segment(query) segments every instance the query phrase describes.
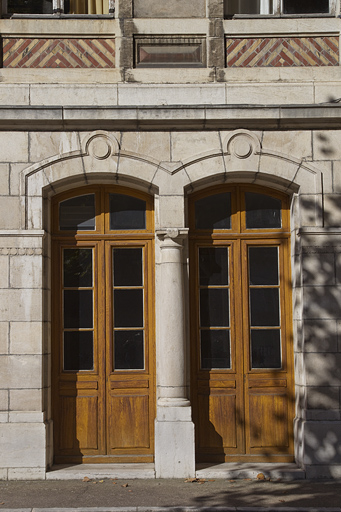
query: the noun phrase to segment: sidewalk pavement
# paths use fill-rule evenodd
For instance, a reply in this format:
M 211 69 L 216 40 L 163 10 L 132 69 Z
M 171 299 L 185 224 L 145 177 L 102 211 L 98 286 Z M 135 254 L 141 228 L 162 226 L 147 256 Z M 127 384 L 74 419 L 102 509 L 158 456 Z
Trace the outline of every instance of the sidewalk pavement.
M 295 511 L 304 512 L 341 512 L 341 481 L 311 481 L 303 480 L 295 481 L 265 480 L 250 478 L 237 480 L 219 479 L 175 479 L 163 480 L 153 479 L 143 480 L 93 479 L 85 477 L 84 480 L 48 481 L 0 481 L 0 512 L 82 512 L 209 512 L 253 512 L 266 511 L 291 512 Z

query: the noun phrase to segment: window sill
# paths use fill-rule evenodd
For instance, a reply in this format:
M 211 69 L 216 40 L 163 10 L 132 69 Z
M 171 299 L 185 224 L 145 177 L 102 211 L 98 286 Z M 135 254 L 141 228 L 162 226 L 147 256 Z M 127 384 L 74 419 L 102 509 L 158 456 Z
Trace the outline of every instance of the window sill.
M 10 19 L 114 19 L 115 17 L 114 13 L 110 14 L 104 14 L 100 15 L 92 14 L 63 14 L 58 13 L 54 14 L 14 14 L 6 16 Z
M 325 18 L 336 18 L 334 17 L 340 18 L 341 16 L 336 16 L 335 14 L 327 13 L 323 13 L 319 14 L 315 13 L 316 14 L 237 14 L 229 16 L 225 14 L 224 18 L 225 20 L 242 19 L 280 19 L 284 18 L 285 19 L 302 18 L 306 19 L 307 18 L 318 18 L 316 19 Z

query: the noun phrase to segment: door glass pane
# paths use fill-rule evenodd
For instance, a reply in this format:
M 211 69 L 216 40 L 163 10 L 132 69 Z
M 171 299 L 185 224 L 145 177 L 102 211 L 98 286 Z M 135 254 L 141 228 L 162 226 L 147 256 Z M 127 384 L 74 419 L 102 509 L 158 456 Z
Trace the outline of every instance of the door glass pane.
M 95 195 L 92 194 L 79 196 L 63 201 L 59 205 L 59 230 L 95 230 Z
M 281 200 L 272 197 L 264 194 L 259 194 L 247 192 L 245 194 L 246 222 L 246 229 L 259 228 L 281 228 Z
M 114 365 L 115 369 L 120 370 L 127 369 L 131 370 L 136 369 L 144 369 L 144 335 L 143 330 L 122 330 L 114 332 Z
M 200 323 L 201 327 L 229 327 L 229 290 L 226 288 L 206 288 L 200 290 Z
M 319 13 L 329 13 L 329 0 L 283 0 L 283 10 L 284 14 L 298 14 Z
M 228 248 L 226 247 L 219 248 L 213 247 L 203 247 L 199 249 L 199 281 L 201 286 L 210 285 L 228 285 Z
M 250 288 L 250 300 L 251 322 L 251 326 L 279 326 L 279 288 Z
M 229 330 L 201 330 L 201 369 L 228 369 L 231 367 L 230 358 L 230 335 Z
M 210 230 L 217 229 L 231 229 L 231 193 L 222 193 L 213 195 L 200 199 L 195 202 L 195 225 L 196 229 L 206 229 Z
M 250 285 L 278 285 L 278 251 L 277 247 L 249 247 L 249 267 Z
M 114 286 L 142 286 L 143 282 L 142 271 L 142 248 L 128 248 L 124 249 L 118 248 L 120 249 L 113 249 L 113 274 Z
M 68 331 L 64 333 L 64 370 L 71 371 L 90 370 L 94 370 L 93 349 L 93 331 Z
M 252 368 L 272 368 L 276 369 L 281 368 L 281 353 L 280 330 L 269 329 L 269 330 L 264 329 L 256 330 L 251 329 L 251 362 Z
M 75 249 L 63 249 L 64 259 L 64 263 L 63 267 L 64 271 L 64 287 L 92 287 L 92 249 L 84 248 L 79 248 Z
M 64 290 L 64 328 L 93 328 L 93 290 Z
M 146 229 L 146 201 L 131 196 L 120 194 L 109 194 L 110 200 L 110 230 L 123 230 L 142 229 Z
M 114 330 L 113 334 L 114 352 L 114 370 L 139 370 L 144 369 L 144 305 L 143 248 L 115 248 L 112 249 L 113 265 L 113 322 Z
M 114 327 L 143 327 L 143 289 L 116 289 L 114 292 Z

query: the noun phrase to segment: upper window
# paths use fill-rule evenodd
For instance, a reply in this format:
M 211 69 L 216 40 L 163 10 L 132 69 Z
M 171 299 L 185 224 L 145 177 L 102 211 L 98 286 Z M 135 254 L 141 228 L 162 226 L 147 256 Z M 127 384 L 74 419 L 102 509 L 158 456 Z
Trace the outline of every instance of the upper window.
M 25 15 L 54 14 L 89 15 L 97 15 L 114 14 L 114 0 L 8 0 L 3 7 L 3 14 L 25 16 Z
M 281 231 L 288 231 L 289 222 L 288 211 L 287 197 L 279 193 L 255 186 L 253 188 L 241 186 L 237 186 L 226 187 L 223 193 L 220 186 L 211 189 L 211 193 L 198 194 L 195 202 L 193 202 L 190 211 L 190 227 L 200 233 L 200 231 L 208 231 L 212 232 L 229 231 L 236 233 L 241 232 L 247 232 L 251 233 L 261 229 Z
M 230 17 L 237 15 L 276 15 L 285 14 L 290 15 L 313 14 L 327 14 L 331 11 L 330 0 L 225 0 L 225 16 Z
M 152 199 L 144 194 L 119 187 L 103 187 L 96 186 L 79 189 L 77 194 L 70 192 L 58 197 L 58 201 L 54 202 L 54 233 L 69 234 L 102 233 L 109 233 L 113 232 L 120 233 L 152 230 Z

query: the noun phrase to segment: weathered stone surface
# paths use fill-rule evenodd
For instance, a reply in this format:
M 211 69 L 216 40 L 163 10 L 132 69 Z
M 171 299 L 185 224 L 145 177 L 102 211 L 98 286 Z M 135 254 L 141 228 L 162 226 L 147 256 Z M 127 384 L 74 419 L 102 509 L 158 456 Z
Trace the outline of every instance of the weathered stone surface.
M 144 18 L 188 18 L 205 17 L 205 0 L 196 0 L 195 4 L 190 0 L 174 0 L 171 2 L 161 2 L 157 0 L 134 0 L 134 16 L 138 18 L 140 17 Z

